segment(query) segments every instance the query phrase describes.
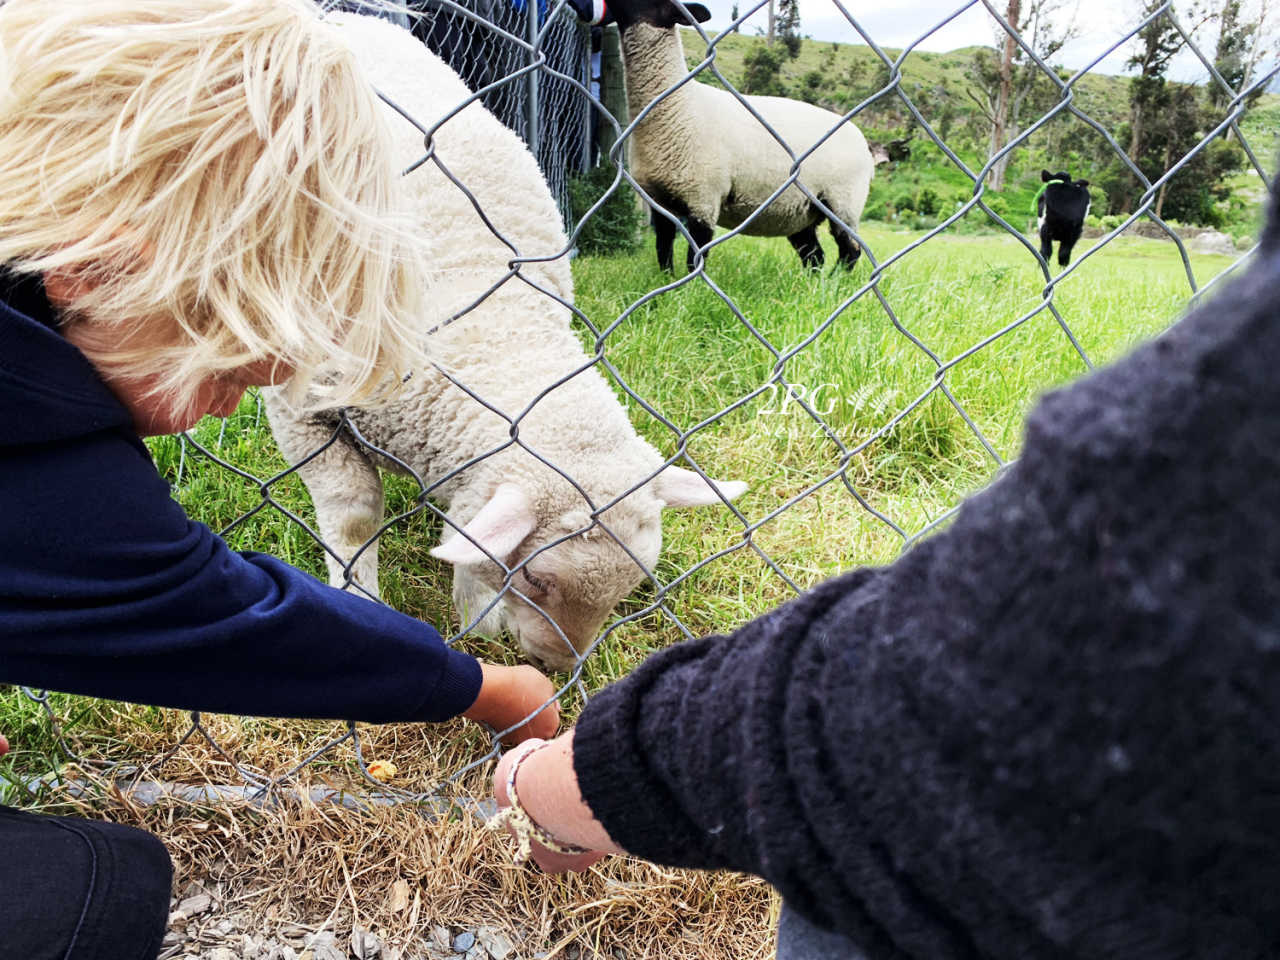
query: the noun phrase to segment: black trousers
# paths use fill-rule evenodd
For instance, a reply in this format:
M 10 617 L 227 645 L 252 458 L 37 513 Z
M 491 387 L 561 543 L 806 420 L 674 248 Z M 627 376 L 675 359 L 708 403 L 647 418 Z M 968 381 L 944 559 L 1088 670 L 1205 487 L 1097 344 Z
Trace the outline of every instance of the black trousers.
M 0 806 L 0 960 L 156 960 L 165 933 L 173 868 L 163 844 L 152 835 L 132 827 L 75 818 L 40 816 Z

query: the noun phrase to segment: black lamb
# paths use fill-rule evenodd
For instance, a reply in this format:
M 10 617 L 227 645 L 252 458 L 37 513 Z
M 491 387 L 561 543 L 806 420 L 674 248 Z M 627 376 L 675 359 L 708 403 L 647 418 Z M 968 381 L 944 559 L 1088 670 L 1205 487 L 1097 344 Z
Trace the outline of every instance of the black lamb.
M 1080 237 L 1090 206 L 1089 182 L 1085 180 L 1072 181 L 1068 172 L 1051 173 L 1042 169 L 1041 179 L 1047 184 L 1036 198 L 1036 211 L 1042 256 L 1048 261 L 1052 256 L 1052 242 L 1059 242 L 1058 263 L 1065 268 L 1069 263 L 1072 249 Z

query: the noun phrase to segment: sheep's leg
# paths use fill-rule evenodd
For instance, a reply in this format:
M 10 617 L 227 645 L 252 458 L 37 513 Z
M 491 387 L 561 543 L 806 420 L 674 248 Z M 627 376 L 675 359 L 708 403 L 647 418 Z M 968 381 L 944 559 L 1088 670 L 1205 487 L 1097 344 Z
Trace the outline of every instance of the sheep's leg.
M 688 220 L 687 229 L 693 241 L 687 252 L 686 265 L 689 272 L 693 271 L 697 249 L 703 247 L 713 239 L 714 229 L 711 225 L 696 219 L 691 216 Z M 704 252 L 703 259 L 705 265 L 707 256 Z
M 673 272 L 673 252 L 676 227 L 674 223 L 666 217 L 654 210 L 650 216 L 656 237 L 656 249 L 659 268 L 664 271 Z
M 315 506 L 320 536 L 337 558 L 327 552 L 325 558 L 331 585 L 342 586 L 347 580 L 346 567 L 350 564 L 352 578 L 372 594 L 377 595 L 377 540 L 373 539 L 383 522 L 383 486 L 377 470 L 345 428 L 322 453 L 298 468 L 297 472 L 307 487 Z M 298 463 L 328 442 L 335 425 L 311 419 L 295 419 L 289 410 L 272 397 L 267 397 L 266 407 L 276 441 L 289 463 Z
M 829 225 L 830 231 L 836 243 L 838 251 L 838 264 L 846 270 L 851 270 L 859 259 L 862 252 L 860 246 L 849 231 L 835 219 L 829 219 Z
M 1072 231 L 1067 238 L 1059 242 L 1058 262 L 1061 267 L 1066 267 L 1069 263 L 1071 254 L 1075 244 L 1081 235 L 1081 231 Z
M 1047 263 L 1052 259 L 1052 241 L 1050 233 L 1046 226 L 1042 226 L 1039 231 L 1041 243 L 1039 251 Z
M 824 254 L 818 239 L 815 226 L 812 225 L 788 236 L 789 241 L 799 256 L 804 267 L 813 270 L 820 269 L 824 263 Z

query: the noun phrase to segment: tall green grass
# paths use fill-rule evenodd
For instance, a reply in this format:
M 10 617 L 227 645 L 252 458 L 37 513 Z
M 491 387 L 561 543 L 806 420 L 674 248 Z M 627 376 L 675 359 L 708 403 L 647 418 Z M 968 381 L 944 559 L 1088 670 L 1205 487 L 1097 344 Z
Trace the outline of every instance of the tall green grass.
M 935 388 L 937 365 L 908 333 L 946 364 L 1042 305 L 1045 282 L 1029 252 L 1011 236 L 937 236 L 884 268 L 877 287 L 898 321 L 898 327 L 870 289 L 872 255 L 881 265 L 920 237 L 872 224 L 864 231 L 870 252 L 851 274 L 836 268 L 805 274 L 786 240 L 737 237 L 711 250 L 706 281 L 659 273 L 650 241 L 636 254 L 611 258 L 579 257 L 574 263 L 578 306 L 598 331 L 612 327 L 603 349 L 637 429 L 667 455 L 684 448 L 712 476 L 747 480 L 752 490 L 736 503 L 747 524 L 723 507 L 668 512 L 659 581 L 679 580 L 662 607 L 615 628 L 588 664 L 586 683 L 594 687 L 628 672 L 649 652 L 686 636 L 729 630 L 807 586 L 855 565 L 890 562 L 909 536 L 926 528 L 994 475 L 998 463 L 950 401 Z M 263 500 L 261 484 L 286 469 L 252 395 L 227 422 L 205 421 L 195 431 L 200 442 L 257 480 L 236 476 L 168 437 L 149 442 L 159 470 L 174 483 L 174 495 L 193 516 L 226 533 L 232 547 L 269 551 L 323 577 L 323 551 L 303 529 Z M 1103 364 L 1166 327 L 1186 303 L 1191 288 L 1173 244 L 1121 237 L 1087 258 L 1054 291 L 1053 302 L 1092 363 Z M 1017 457 L 1025 414 L 1041 393 L 1087 372 L 1085 363 L 1052 314 L 1044 310 L 948 369 L 944 384 L 1000 459 Z M 450 601 L 449 570 L 427 555 L 440 533 L 411 481 L 388 477 L 388 511 L 409 516 L 384 535 L 380 565 L 384 600 L 451 633 L 460 624 Z M 51 749 L 40 715 L 11 691 L 0 698 L 0 726 L 38 752 Z M 311 523 L 314 517 L 304 487 L 291 475 L 268 487 L 271 498 Z M 511 643 L 463 638 L 464 647 L 491 658 L 516 660 Z M 1196 282 L 1203 284 L 1231 264 L 1231 257 L 1194 257 Z M 648 582 L 619 607 L 620 616 L 638 614 L 655 601 L 655 586 Z M 61 700 L 92 731 L 117 715 Z M 804 392 L 826 424 L 820 425 L 776 382 L 779 375 Z M 652 290 L 677 285 L 631 309 Z M 828 263 L 835 263 L 835 247 L 824 237 Z M 651 416 L 630 394 L 640 397 L 662 417 Z M 892 431 L 884 426 L 909 408 Z M 583 324 L 584 343 L 596 338 Z

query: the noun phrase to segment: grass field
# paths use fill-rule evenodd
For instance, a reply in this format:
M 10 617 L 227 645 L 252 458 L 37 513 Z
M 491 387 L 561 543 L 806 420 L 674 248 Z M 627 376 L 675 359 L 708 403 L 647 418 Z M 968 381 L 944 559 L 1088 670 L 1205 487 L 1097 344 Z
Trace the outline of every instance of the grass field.
M 1087 365 L 1042 302 L 1043 280 L 1029 252 L 1011 236 L 938 236 L 887 266 L 877 286 L 897 325 L 873 291 L 862 292 L 873 272 L 867 257 L 853 273 L 802 274 L 786 241 L 736 238 L 712 251 L 707 273 L 724 298 L 698 277 L 658 295 L 617 319 L 647 293 L 674 281 L 657 270 L 651 248 L 627 257 L 575 260 L 578 306 L 598 329 L 612 326 L 604 351 L 626 389 L 655 408 L 674 429 L 627 399 L 637 429 L 667 454 L 686 441 L 688 452 L 711 476 L 749 481 L 752 489 L 736 504 L 746 522 L 724 508 L 669 513 L 658 579 L 666 584 L 695 566 L 658 609 L 615 627 L 583 671 L 588 691 L 628 672 L 649 652 L 691 635 L 730 629 L 804 587 L 854 565 L 885 563 L 995 473 L 998 461 L 1017 457 L 1024 417 L 1040 392 L 1084 374 Z M 544 948 L 596 941 L 625 946 L 630 957 L 750 957 L 767 955 L 770 897 L 755 880 L 692 877 L 623 862 L 571 881 L 512 873 L 467 817 L 430 823 L 402 808 L 339 817 L 317 810 L 273 815 L 170 803 L 144 809 L 107 793 L 99 799 L 115 818 L 145 823 L 167 837 L 182 870 L 199 875 L 219 860 L 253 889 L 284 889 L 285 906 L 264 891 L 261 902 L 296 915 L 334 910 L 347 898 L 398 942 L 411 944 L 414 925 L 382 903 L 384 884 L 409 875 L 441 923 L 457 916 L 515 919 Z M 1185 305 L 1191 287 L 1172 243 L 1121 237 L 1086 259 L 1054 292 L 1053 302 L 1090 361 L 1100 365 L 1163 329 Z M 141 759 L 157 756 L 188 728 L 178 712 L 56 696 L 51 699 L 76 747 L 92 757 Z M 361 728 L 365 757 L 394 760 L 399 788 L 423 792 L 490 749 L 481 731 L 456 724 Z M 457 628 L 446 571 L 426 554 L 440 532 L 421 511 L 383 536 L 383 597 L 392 605 L 450 630 Z M 259 484 L 216 466 L 170 437 L 151 442 L 157 464 L 190 514 L 220 530 L 263 504 Z M 209 717 L 206 726 L 226 752 L 262 775 L 277 775 L 343 731 L 340 724 Z M 268 479 L 285 468 L 251 396 L 228 422 L 206 421 L 195 430 L 199 441 L 247 475 Z M 59 766 L 51 732 L 38 707 L 11 690 L 0 695 L 0 726 L 16 748 L 0 765 L 0 782 L 35 777 Z M 235 548 L 267 550 L 320 575 L 322 552 L 303 530 L 269 507 L 238 523 L 226 536 Z M 146 771 L 149 778 L 187 782 L 233 782 L 229 761 L 198 740 Z M 352 750 L 344 744 L 303 772 L 303 783 L 357 783 Z M 873 257 L 882 264 L 921 236 L 869 224 L 864 232 Z M 271 487 L 272 497 L 305 518 L 312 516 L 302 483 L 290 476 Z M 408 515 L 418 508 L 416 485 L 392 477 L 388 509 Z M 281 857 L 289 832 L 305 823 L 318 832 L 310 853 Z M 1202 285 L 1231 264 L 1229 256 L 1192 256 L 1195 278 Z M 486 657 L 515 660 L 507 644 L 463 637 L 460 644 Z M 648 583 L 618 610 L 625 617 L 651 605 L 655 587 Z M 822 415 L 820 424 L 774 382 L 779 373 Z M 472 796 L 484 793 L 484 769 L 462 777 L 453 789 Z M 414 858 L 450 858 L 447 877 L 414 862 Z M 935 385 L 938 366 L 922 346 L 948 367 L 945 382 L 954 404 Z M 970 355 L 968 351 L 1026 316 L 1025 321 Z M 48 790 L 43 802 L 65 805 L 66 796 Z M 711 902 L 719 919 L 702 917 Z

